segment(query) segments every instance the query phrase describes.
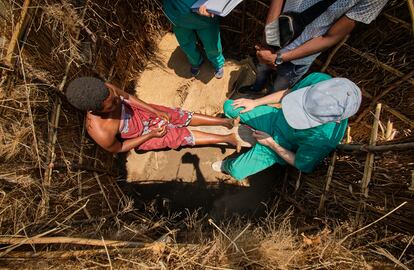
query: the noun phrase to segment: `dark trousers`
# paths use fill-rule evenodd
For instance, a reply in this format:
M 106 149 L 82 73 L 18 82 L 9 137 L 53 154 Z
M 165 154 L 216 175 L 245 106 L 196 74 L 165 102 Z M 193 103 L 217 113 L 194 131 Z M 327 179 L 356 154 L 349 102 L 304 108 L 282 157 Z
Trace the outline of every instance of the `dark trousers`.
M 290 88 L 297 82 L 301 79 L 302 76 L 306 73 L 310 66 L 311 65 L 296 65 L 290 62 L 285 62 L 278 66 L 277 66 L 276 70 L 272 68 L 265 64 L 259 63 L 256 67 L 257 69 L 256 80 L 253 86 L 253 91 L 259 91 L 263 89 L 269 77 L 272 77 L 269 89 L 271 93 Z

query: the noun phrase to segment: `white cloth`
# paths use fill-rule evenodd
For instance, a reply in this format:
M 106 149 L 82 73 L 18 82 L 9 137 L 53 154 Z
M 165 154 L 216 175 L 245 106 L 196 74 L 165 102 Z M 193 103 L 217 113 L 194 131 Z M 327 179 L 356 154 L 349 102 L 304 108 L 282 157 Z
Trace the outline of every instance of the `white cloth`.
M 367 24 L 371 23 L 379 14 L 387 2 L 387 0 L 339 0 L 334 3 L 321 15 L 305 28 L 301 35 L 288 45 L 281 50 L 281 52 L 289 51 L 294 49 L 313 38 L 324 35 L 337 20 L 344 15 L 353 20 Z M 321 0 L 285 0 L 286 2 L 282 13 L 291 11 L 292 12 L 301 12 L 305 10 Z M 299 59 L 291 60 L 291 62 L 296 65 L 310 65 L 320 53 L 318 53 Z

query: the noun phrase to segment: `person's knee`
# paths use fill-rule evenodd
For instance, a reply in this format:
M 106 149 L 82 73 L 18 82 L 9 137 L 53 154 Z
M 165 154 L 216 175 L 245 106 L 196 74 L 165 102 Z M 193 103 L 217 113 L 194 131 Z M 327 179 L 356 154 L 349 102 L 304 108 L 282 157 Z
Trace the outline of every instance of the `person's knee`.
M 224 162 L 223 167 L 224 165 L 224 171 L 230 175 L 237 180 L 240 181 L 246 178 L 247 176 L 246 174 L 237 168 L 237 166 L 235 167 L 233 163 L 236 161 L 234 159 L 230 159 L 225 161 Z
M 320 72 L 312 72 L 303 79 L 303 80 L 305 79 L 309 80 L 320 81 L 327 80 L 332 78 L 332 76 L 328 74 Z
M 230 118 L 234 118 L 238 116 L 238 111 L 234 109 L 232 105 L 234 101 L 235 100 L 228 99 L 230 100 L 226 100 L 223 106 L 224 112 L 226 116 Z

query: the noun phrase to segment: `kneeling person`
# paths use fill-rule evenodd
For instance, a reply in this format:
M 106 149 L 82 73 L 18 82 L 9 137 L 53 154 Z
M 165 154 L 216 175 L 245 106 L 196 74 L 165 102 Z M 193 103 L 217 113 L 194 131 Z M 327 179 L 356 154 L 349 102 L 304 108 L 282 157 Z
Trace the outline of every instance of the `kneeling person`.
M 241 122 L 245 123 L 255 130 L 253 134 L 258 143 L 250 150 L 236 158 L 213 163 L 213 169 L 227 172 L 235 178 L 239 180 L 263 170 L 276 163 L 283 165 L 289 164 L 304 172 L 309 172 L 339 144 L 343 137 L 347 126 L 347 119 L 358 111 L 361 101 L 361 91 L 354 83 L 345 78 L 331 78 L 328 74 L 318 73 L 312 73 L 297 84 L 291 90 L 285 90 L 257 99 L 247 99 L 229 100 L 223 105 L 226 116 L 233 118 L 240 117 Z M 269 105 L 278 104 L 281 100 L 281 109 Z
M 237 123 L 238 119 L 219 118 L 198 114 L 178 108 L 170 108 L 158 105 L 149 104 L 121 90 L 115 86 L 93 77 L 82 77 L 70 82 L 66 92 L 66 97 L 71 104 L 78 109 L 86 112 L 86 129 L 94 141 L 107 151 L 115 153 L 128 151 L 132 149 L 151 150 L 170 148 L 174 149 L 183 146 L 188 146 L 225 143 L 240 147 L 236 135 L 232 133 L 225 135 L 212 134 L 199 131 L 190 131 L 186 126 L 217 125 L 225 126 L 230 129 Z

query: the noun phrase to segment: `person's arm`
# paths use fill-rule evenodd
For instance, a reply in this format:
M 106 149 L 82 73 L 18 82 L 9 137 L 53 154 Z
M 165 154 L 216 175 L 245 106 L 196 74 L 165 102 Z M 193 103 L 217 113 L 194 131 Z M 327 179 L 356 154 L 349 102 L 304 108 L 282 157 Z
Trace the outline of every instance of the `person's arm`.
M 278 144 L 270 135 L 264 132 L 256 130 L 252 135 L 256 138 L 257 142 L 270 148 L 289 164 L 293 166 L 295 165 L 295 159 L 296 155 L 295 153 L 291 151 L 286 149 Z
M 354 28 L 357 22 L 353 20 L 344 15 L 337 21 L 333 24 L 326 34 L 322 36 L 316 37 L 306 42 L 300 46 L 288 52 L 282 53 L 282 58 L 285 62 L 305 57 L 322 51 L 326 49 L 331 47 L 346 37 Z
M 114 85 L 107 83 L 111 88 L 115 90 L 118 95 L 123 97 L 126 100 L 132 105 L 136 107 L 138 107 L 144 110 L 154 114 L 168 122 L 169 121 L 169 117 L 167 113 L 163 112 L 160 111 L 154 108 L 150 105 L 136 97 L 127 93 L 128 92 L 123 91 Z
M 287 0 L 272 0 L 271 4 L 268 11 L 266 22 L 267 25 L 277 19 L 280 15 L 282 11 L 283 2 Z
M 353 20 L 344 15 L 334 24 L 331 27 L 326 34 L 322 36 L 316 37 L 308 41 L 294 49 L 290 51 L 284 52 L 281 56 L 284 62 L 288 62 L 293 60 L 302 58 L 322 51 L 334 45 L 339 42 L 344 38 L 352 31 L 356 24 L 356 21 Z M 256 50 L 257 50 L 256 54 L 260 62 L 269 65 L 273 67 L 276 57 L 276 52 L 264 47 L 257 47 Z
M 290 89 L 285 89 L 257 99 L 244 99 L 246 98 L 237 99 L 233 102 L 232 106 L 236 109 L 240 107 L 244 107 L 244 109 L 239 113 L 244 113 L 249 111 L 258 106 L 263 105 L 271 105 L 275 104 L 280 103 L 281 99 L 290 92 Z
M 163 137 L 166 132 L 166 127 L 164 126 L 154 130 L 144 135 L 134 138 L 125 140 L 125 141 L 121 142 L 114 136 L 107 133 L 104 129 L 98 128 L 93 128 L 88 125 L 87 130 L 89 134 L 95 142 L 108 152 L 115 153 L 126 152 L 137 147 L 150 139 L 158 137 Z

